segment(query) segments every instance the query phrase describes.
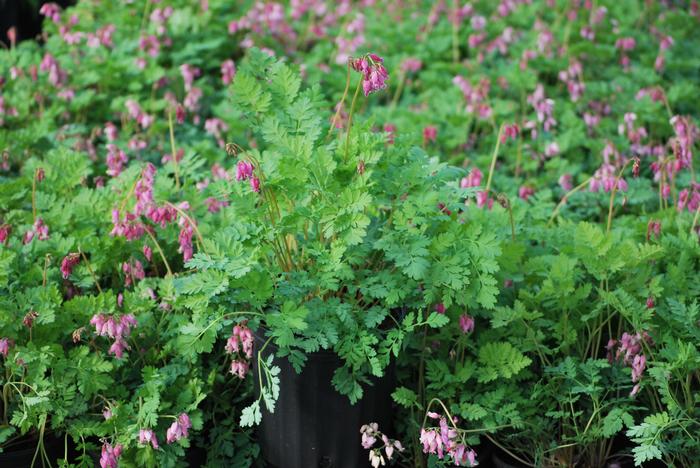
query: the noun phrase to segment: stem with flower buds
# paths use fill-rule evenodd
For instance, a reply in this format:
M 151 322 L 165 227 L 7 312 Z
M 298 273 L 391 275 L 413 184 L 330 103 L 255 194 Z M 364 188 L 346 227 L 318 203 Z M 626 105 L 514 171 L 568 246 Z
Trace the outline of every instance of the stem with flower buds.
M 150 229 L 145 229 L 145 231 L 151 239 L 153 242 L 163 261 L 167 271 L 167 276 L 172 276 L 173 274 L 171 269 L 162 249 L 156 239 L 153 235 L 149 230 Z
M 94 282 L 99 293 L 102 294 L 102 291 L 97 279 L 97 278 L 92 268 L 90 263 L 85 254 L 79 246 L 78 250 L 82 257 Z
M 353 98 L 349 115 L 348 120 L 348 125 L 345 144 L 344 162 L 347 162 L 348 157 L 349 143 L 350 135 L 355 106 L 359 92 L 361 88 L 363 80 L 361 77 L 357 85 Z

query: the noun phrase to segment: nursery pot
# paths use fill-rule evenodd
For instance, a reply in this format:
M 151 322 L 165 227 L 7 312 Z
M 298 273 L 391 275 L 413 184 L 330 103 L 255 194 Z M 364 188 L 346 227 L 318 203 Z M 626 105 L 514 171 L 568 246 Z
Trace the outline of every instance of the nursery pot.
M 41 453 L 36 453 L 38 441 L 32 438 L 28 438 L 16 445 L 5 448 L 0 454 L 0 467 L 24 468 L 28 468 L 32 466 L 32 462 L 34 459 L 34 467 L 40 468 L 47 463 L 42 463 L 42 458 Z M 52 464 L 62 457 L 62 441 L 55 437 L 47 435 L 44 439 L 44 448 Z
M 275 358 L 274 363 L 280 367 L 280 393 L 274 413 L 269 413 L 262 404 L 262 421 L 258 431 L 258 437 L 264 459 L 271 468 L 357 468 L 369 466 L 369 452 L 361 447 L 360 427 L 364 424 L 377 422 L 381 431 L 392 434 L 392 405 L 391 394 L 394 388 L 395 377 L 393 364 L 387 367 L 385 377 L 369 379 L 373 385 L 364 385 L 363 398 L 352 406 L 347 396 L 339 394 L 333 387 L 331 381 L 335 370 L 343 363 L 332 351 L 310 353 L 301 374 L 297 374 L 286 358 Z M 278 350 L 271 342 L 263 353 L 263 359 Z M 264 341 L 256 335 L 256 349 L 260 349 Z M 253 362 L 253 373 L 257 383 L 257 362 Z M 256 384 L 256 394 L 260 390 Z

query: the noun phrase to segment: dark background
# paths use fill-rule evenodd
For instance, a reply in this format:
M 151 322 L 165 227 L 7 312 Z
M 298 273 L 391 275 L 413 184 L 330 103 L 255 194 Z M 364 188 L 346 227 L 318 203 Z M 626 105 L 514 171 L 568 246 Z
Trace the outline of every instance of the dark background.
M 44 3 L 50 3 L 46 0 L 0 0 L 0 40 L 4 45 L 9 47 L 9 40 L 7 37 L 7 32 L 11 26 L 15 26 L 17 30 L 17 41 L 36 38 L 41 32 L 41 26 L 43 17 L 39 15 L 39 10 Z M 63 8 L 75 3 L 75 0 L 53 0 Z

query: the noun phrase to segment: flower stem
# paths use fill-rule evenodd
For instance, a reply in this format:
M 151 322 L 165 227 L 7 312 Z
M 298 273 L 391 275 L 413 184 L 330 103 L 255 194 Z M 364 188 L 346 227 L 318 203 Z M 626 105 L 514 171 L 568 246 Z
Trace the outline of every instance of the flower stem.
M 153 242 L 163 261 L 167 271 L 167 276 L 172 276 L 173 274 L 171 269 L 162 249 L 156 239 L 154 235 L 148 230 L 150 229 L 145 229 L 145 231 L 151 239 Z
M 609 233 L 611 228 L 613 211 L 613 207 L 615 195 L 616 194 L 619 181 L 620 180 L 625 169 L 629 163 L 629 159 L 623 166 L 619 172 L 615 180 L 613 187 L 612 187 L 610 199 L 606 233 Z
M 355 106 L 359 93 L 362 83 L 362 76 L 358 81 L 358 83 L 352 101 L 350 113 L 348 119 L 348 125 L 345 144 L 344 162 L 347 162 L 348 157 L 349 143 L 354 112 Z
M 102 294 L 102 291 L 96 276 L 92 268 L 90 263 L 85 254 L 79 246 L 78 250 L 86 264 L 86 266 L 94 282 L 99 293 Z
M 172 118 L 172 111 L 169 109 L 168 114 L 169 131 L 170 141 L 171 148 L 172 160 L 174 167 L 174 173 L 175 177 L 176 187 L 178 189 L 180 188 L 179 171 L 179 167 L 177 159 L 175 143 L 174 134 L 174 130 Z
M 548 222 L 548 226 L 550 225 L 558 214 L 562 206 L 567 202 L 569 197 L 583 188 L 590 183 L 593 178 L 594 177 L 590 177 L 582 183 L 576 187 L 565 194 L 553 212 Z
M 495 168 L 496 161 L 498 156 L 498 152 L 500 147 L 502 133 L 504 128 L 504 124 L 501 124 L 498 132 L 496 145 L 493 153 L 486 186 L 485 189 L 488 192 L 490 189 L 492 179 Z
M 350 60 L 348 60 L 347 67 L 346 83 L 344 91 L 341 99 L 337 106 L 336 111 L 331 121 L 330 127 L 326 137 L 330 136 L 330 135 L 337 124 L 340 113 L 343 105 L 347 96 L 350 84 L 350 75 L 351 69 Z

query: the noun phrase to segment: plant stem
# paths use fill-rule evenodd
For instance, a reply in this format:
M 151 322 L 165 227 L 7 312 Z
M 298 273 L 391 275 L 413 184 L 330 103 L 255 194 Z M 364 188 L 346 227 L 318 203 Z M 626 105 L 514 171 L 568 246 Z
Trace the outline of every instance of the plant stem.
M 169 131 L 171 148 L 172 159 L 174 167 L 174 171 L 176 186 L 177 189 L 180 189 L 179 170 L 179 165 L 177 159 L 175 143 L 174 135 L 174 131 L 172 117 L 172 111 L 169 109 L 168 114 Z
M 499 150 L 500 146 L 502 133 L 504 128 L 504 124 L 501 124 L 497 136 L 497 140 L 492 157 L 487 182 L 485 189 L 488 192 L 490 189 L 492 179 Z
M 358 81 L 352 102 L 351 107 L 350 113 L 348 119 L 348 125 L 345 144 L 344 162 L 347 162 L 348 157 L 349 143 L 354 112 L 356 102 L 362 83 L 362 76 Z
M 151 239 L 160 255 L 162 260 L 163 261 L 167 271 L 167 276 L 172 276 L 173 274 L 171 269 L 162 249 L 157 241 L 155 237 L 149 230 L 150 229 L 145 229 L 145 231 Z
M 691 226 L 690 233 L 692 235 L 697 224 L 700 214 L 700 205 L 699 205 L 695 212 L 694 218 Z
M 86 266 L 97 288 L 99 293 L 102 294 L 102 291 L 96 276 L 92 268 L 90 263 L 85 254 L 81 249 L 79 246 L 78 250 L 86 264 Z
M 326 137 L 330 136 L 338 121 L 339 116 L 343 105 L 347 96 L 349 90 L 350 82 L 350 76 L 351 70 L 350 59 L 348 59 L 347 68 L 346 83 L 344 91 L 341 99 L 337 106 L 336 111 L 331 121 L 330 127 Z
M 565 194 L 553 212 L 548 222 L 548 227 L 555 218 L 559 212 L 562 206 L 567 202 L 569 197 L 583 188 L 594 178 L 590 177 L 582 183 L 576 187 Z
M 606 233 L 609 233 L 611 228 L 613 211 L 614 200 L 618 185 L 620 179 L 625 169 L 629 163 L 629 159 L 623 166 L 619 172 L 615 180 L 613 187 L 612 187 L 610 199 Z

